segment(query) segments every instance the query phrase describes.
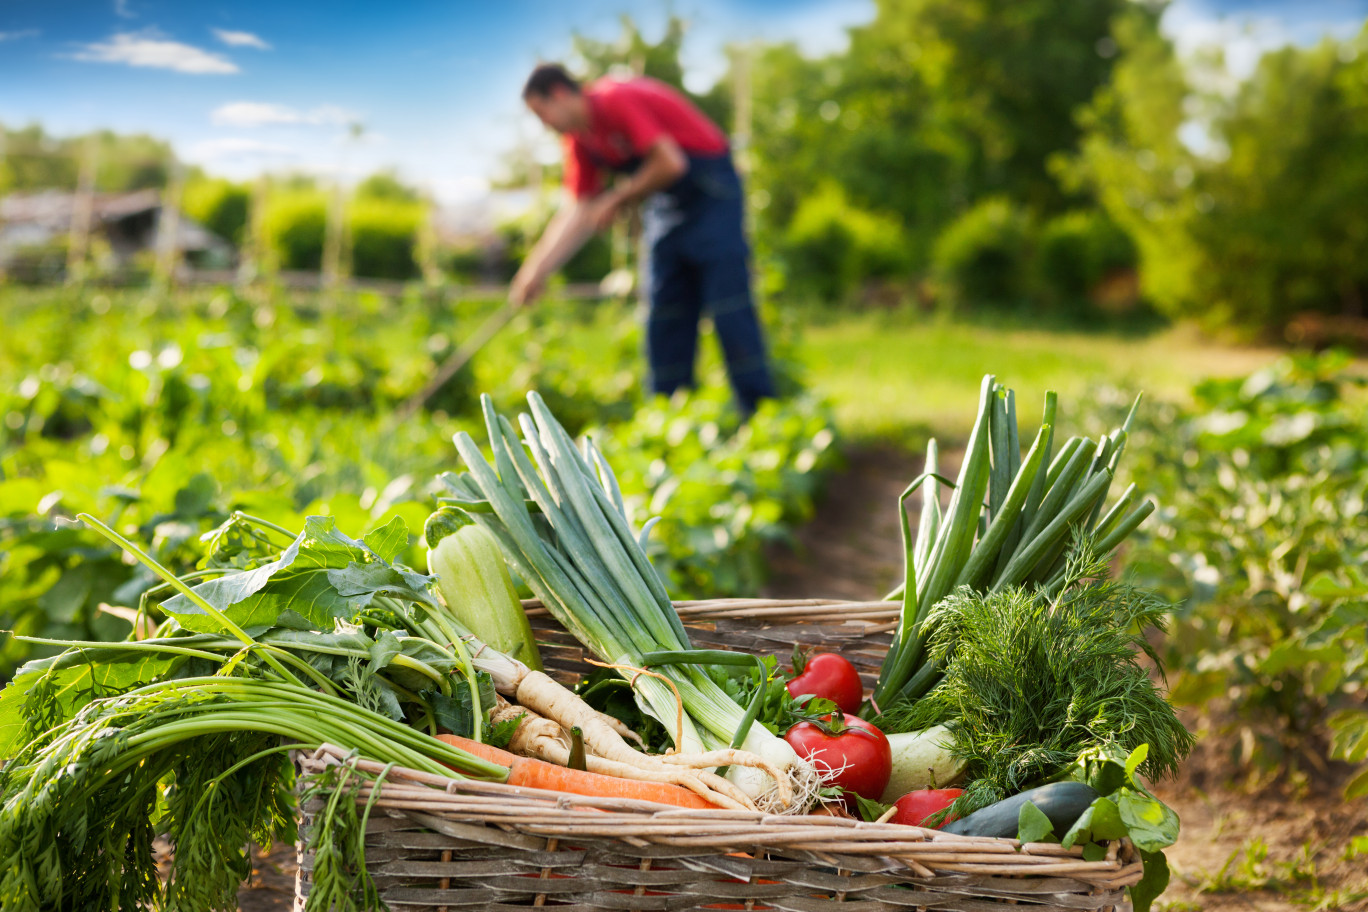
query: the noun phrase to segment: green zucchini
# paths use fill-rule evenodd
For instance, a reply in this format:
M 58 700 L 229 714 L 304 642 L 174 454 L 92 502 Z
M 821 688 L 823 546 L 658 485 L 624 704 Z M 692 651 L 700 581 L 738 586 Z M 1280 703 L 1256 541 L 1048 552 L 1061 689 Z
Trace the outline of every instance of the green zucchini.
M 969 836 L 1015 838 L 1018 833 L 1021 808 L 1029 801 L 1049 819 L 1057 836 L 1063 836 L 1100 794 L 1083 782 L 1067 781 L 1050 784 L 1022 792 L 947 824 L 941 828 L 943 832 Z

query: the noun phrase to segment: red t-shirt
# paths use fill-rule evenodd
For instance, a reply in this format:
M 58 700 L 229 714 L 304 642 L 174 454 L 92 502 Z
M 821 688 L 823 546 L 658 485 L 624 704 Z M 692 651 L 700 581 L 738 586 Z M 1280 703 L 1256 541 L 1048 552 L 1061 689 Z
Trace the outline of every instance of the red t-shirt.
M 600 168 L 621 166 L 644 155 L 663 135 L 672 138 L 686 154 L 720 155 L 728 149 L 727 139 L 720 129 L 680 93 L 668 85 L 648 77 L 638 77 L 623 81 L 605 78 L 597 80 L 584 89 L 590 111 L 590 125 L 587 131 L 565 135 L 562 140 L 564 153 L 564 184 L 578 200 L 592 196 L 601 190 Z

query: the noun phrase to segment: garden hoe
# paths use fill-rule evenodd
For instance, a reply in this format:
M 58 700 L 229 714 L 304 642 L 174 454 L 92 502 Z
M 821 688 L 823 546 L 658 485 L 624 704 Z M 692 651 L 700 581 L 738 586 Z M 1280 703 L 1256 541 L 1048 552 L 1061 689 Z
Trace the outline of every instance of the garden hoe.
M 420 391 L 405 401 L 396 415 L 401 422 L 411 417 L 432 396 L 469 362 L 473 356 L 491 340 L 513 317 L 519 311 L 511 303 L 505 303 L 501 308 L 488 317 L 466 341 L 462 344 L 443 362 L 429 381 Z

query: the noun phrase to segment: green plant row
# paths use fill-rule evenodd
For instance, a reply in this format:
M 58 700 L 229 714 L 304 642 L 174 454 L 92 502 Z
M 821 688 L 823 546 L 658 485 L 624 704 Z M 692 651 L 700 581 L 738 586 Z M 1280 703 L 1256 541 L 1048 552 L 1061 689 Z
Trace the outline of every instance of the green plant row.
M 129 628 L 117 609 L 132 607 L 156 580 L 68 519 L 85 511 L 150 544 L 154 558 L 179 573 L 195 569 L 197 538 L 239 511 L 297 528 L 309 514 L 330 514 L 364 533 L 398 516 L 417 529 L 433 504 L 429 480 L 448 463 L 452 434 L 479 426 L 471 391 L 476 382 L 504 406 L 539 386 L 572 432 L 600 425 L 599 441 L 623 464 L 623 492 L 642 518 L 668 501 L 671 520 L 658 527 L 652 557 L 681 597 L 754 593 L 763 576 L 763 548 L 810 514 L 817 486 L 836 456 L 828 411 L 807 397 L 767 404 L 746 427 L 740 427 L 718 377 L 709 377 L 710 390 L 675 402 L 642 404 L 637 331 L 622 311 L 550 304 L 522 317 L 410 420 L 400 422 L 395 413 L 483 316 L 490 305 L 437 306 L 422 300 L 351 299 L 333 309 L 306 297 L 255 302 L 223 290 L 155 297 L 139 291 L 110 294 L 2 289 L 7 331 L 0 348 L 0 628 L 28 635 L 81 639 L 123 637 Z M 0 656 L 0 677 L 27 657 L 29 647 L 11 640 Z
M 1361 764 L 1368 760 L 1368 492 L 1368 405 L 1347 355 L 1289 357 L 1248 377 L 1202 382 L 1193 391 L 1193 406 L 1158 405 L 1146 413 L 1132 435 L 1131 477 L 1162 505 L 1153 520 L 1141 532 L 1126 562 L 1139 581 L 1183 603 L 1169 641 L 1169 667 L 1178 670 L 1173 699 L 1190 705 L 1228 707 L 1227 723 L 1258 734 L 1254 739 L 1231 740 L 1244 745 L 1233 769 L 1318 771 L 1325 756 Z M 1367 766 L 1347 782 L 1350 796 L 1368 795 Z

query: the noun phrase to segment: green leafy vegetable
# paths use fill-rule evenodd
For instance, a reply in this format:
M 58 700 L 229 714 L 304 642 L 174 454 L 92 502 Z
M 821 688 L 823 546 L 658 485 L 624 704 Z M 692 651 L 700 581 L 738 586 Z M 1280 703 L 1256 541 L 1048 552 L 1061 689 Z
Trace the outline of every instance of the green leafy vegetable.
M 857 809 L 861 819 L 867 821 L 877 821 L 892 809 L 893 805 L 866 798 L 857 793 L 846 791 L 845 796 L 854 798 Z
M 1053 830 L 1053 825 L 1047 816 L 1032 803 L 1028 800 L 1022 806 L 1019 812 L 1018 829 L 1018 839 L 1023 843 L 1031 843 L 1040 842 L 1050 835 Z
M 1134 406 L 1124 424 L 1095 443 L 1087 438 L 1070 438 L 1051 462 L 1057 398 L 1053 392 L 1047 394 L 1042 424 L 1025 457 L 1021 455 L 1014 394 L 988 375 L 983 379 L 978 413 L 956 483 L 938 476 L 938 453 L 934 440 L 928 447 L 925 473 L 912 482 L 899 499 L 905 570 L 904 582 L 887 597 L 903 599 L 898 628 L 881 668 L 872 703 L 887 710 L 900 701 L 913 702 L 932 689 L 942 674 L 943 655 L 930 647 L 942 617 L 938 605 L 955 591 L 996 592 L 1029 583 L 1057 586 L 1077 543 L 1088 537 L 1097 553 L 1106 554 L 1116 548 L 1155 508 L 1149 501 L 1131 509 L 1135 491 L 1127 490 L 1105 514 L 1103 508 L 1135 414 Z M 923 493 L 922 518 L 914 538 L 903 504 L 919 487 Z M 942 516 L 936 493 L 941 482 L 954 488 L 948 507 Z

